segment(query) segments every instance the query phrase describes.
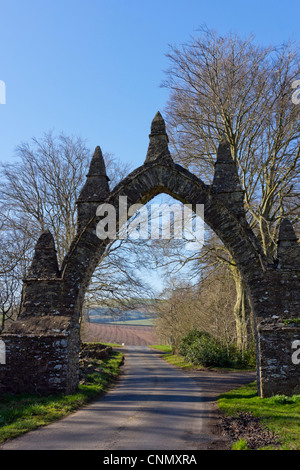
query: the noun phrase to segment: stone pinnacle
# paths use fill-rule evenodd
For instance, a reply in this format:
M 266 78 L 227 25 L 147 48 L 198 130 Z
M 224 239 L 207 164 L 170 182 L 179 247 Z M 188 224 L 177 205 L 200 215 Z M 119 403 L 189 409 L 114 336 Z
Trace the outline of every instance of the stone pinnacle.
M 149 135 L 165 135 L 167 139 L 168 142 L 169 140 L 166 131 L 165 121 L 164 120 L 160 112 L 158 111 L 155 116 L 151 124 L 151 134 Z
M 281 222 L 279 230 L 278 242 L 283 241 L 297 241 L 297 237 L 294 230 L 293 226 L 289 219 L 285 218 Z
M 148 163 L 157 160 L 162 160 L 166 163 L 172 163 L 172 159 L 169 150 L 168 145 L 169 139 L 166 130 L 165 122 L 160 112 L 158 111 L 155 116 L 151 124 L 151 132 L 149 136 L 149 144 L 147 153 L 145 163 Z
M 277 246 L 277 256 L 279 261 L 278 268 L 285 269 L 299 269 L 300 263 L 300 246 L 297 240 L 297 237 L 292 224 L 287 218 L 284 218 L 280 225 Z
M 27 274 L 27 279 L 33 278 L 50 279 L 59 277 L 60 275 L 57 258 L 55 244 L 53 236 L 49 230 L 47 230 L 41 234 L 36 244 L 35 249 L 34 256 L 30 267 Z
M 217 162 L 225 162 L 232 163 L 233 161 L 232 155 L 231 152 L 230 145 L 228 141 L 225 136 L 223 136 L 219 144 L 217 152 Z
M 217 157 L 215 163 L 215 170 L 212 187 L 214 191 L 219 193 L 228 192 L 243 192 L 239 178 L 237 169 L 236 164 L 232 157 L 230 145 L 224 135 L 221 140 L 218 147 L 217 153 Z
M 106 168 L 102 152 L 100 146 L 97 146 L 95 149 L 90 165 L 89 172 L 87 176 L 107 176 L 106 173 Z

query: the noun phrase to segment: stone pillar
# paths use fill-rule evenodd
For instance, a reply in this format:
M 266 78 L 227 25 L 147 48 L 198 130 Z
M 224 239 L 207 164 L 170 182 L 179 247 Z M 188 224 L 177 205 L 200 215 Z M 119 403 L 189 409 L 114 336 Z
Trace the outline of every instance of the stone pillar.
M 265 288 L 259 299 L 263 307 L 258 325 L 259 359 L 259 392 L 261 396 L 266 397 L 278 394 L 291 395 L 300 393 L 300 348 L 300 247 L 291 223 L 285 218 L 281 224 L 279 232 L 277 256 L 277 260 L 274 267 L 269 269 L 265 274 L 264 284 Z
M 57 316 L 45 316 L 43 317 L 30 317 L 11 323 L 0 336 L 5 346 L 5 363 L 0 363 L 0 395 L 8 393 L 16 394 L 23 393 L 38 394 L 61 393 L 71 393 L 77 390 L 79 378 L 79 367 L 78 363 L 79 349 L 79 327 L 72 324 L 69 317 Z
M 283 321 L 276 324 L 263 325 L 258 329 L 259 347 L 259 383 L 258 392 L 261 397 L 269 397 L 274 395 L 281 394 L 289 396 L 300 393 L 300 366 L 298 360 L 300 348 L 300 326 L 297 324 L 285 324 Z
M 79 375 L 79 326 L 71 314 L 71 309 L 64 300 L 63 291 L 63 282 L 57 261 L 54 239 L 50 232 L 46 231 L 40 237 L 36 245 L 33 260 L 24 281 L 22 308 L 18 320 L 6 325 L 0 337 L 5 347 L 5 360 L 0 363 L 0 394 L 11 393 L 31 393 L 35 394 L 54 393 L 69 393 L 75 391 L 78 385 Z

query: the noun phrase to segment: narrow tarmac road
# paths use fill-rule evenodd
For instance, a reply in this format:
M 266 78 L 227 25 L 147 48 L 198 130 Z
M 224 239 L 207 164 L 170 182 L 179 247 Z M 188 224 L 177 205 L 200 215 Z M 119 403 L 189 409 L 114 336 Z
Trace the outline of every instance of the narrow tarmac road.
M 8 442 L 1 446 L 0 450 L 197 450 L 226 448 L 227 440 L 215 433 L 215 428 L 218 418 L 215 401 L 219 394 L 255 379 L 253 373 L 216 373 L 212 372 L 186 373 L 162 360 L 159 355 L 146 347 L 132 346 L 125 351 L 124 372 L 116 386 L 103 397 L 68 417 Z

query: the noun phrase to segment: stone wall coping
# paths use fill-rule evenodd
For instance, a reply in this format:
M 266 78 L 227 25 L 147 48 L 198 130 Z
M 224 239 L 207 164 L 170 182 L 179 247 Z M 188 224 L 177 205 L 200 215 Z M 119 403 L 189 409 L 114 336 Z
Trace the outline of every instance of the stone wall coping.
M 22 318 L 6 326 L 5 330 L 0 334 L 0 337 L 8 336 L 17 336 L 21 335 L 24 336 L 64 336 L 72 331 L 73 321 L 71 317 L 56 315 L 58 316 L 49 316 L 45 315 L 43 316 Z

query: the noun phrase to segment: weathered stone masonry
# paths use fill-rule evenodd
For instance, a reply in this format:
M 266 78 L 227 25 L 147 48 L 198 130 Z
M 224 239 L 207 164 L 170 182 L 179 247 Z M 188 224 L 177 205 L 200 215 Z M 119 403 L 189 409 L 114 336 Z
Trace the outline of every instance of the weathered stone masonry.
M 111 191 L 100 146 L 95 149 L 86 182 L 78 200 L 78 221 L 77 234 L 61 267 L 58 266 L 54 241 L 50 232 L 43 233 L 37 243 L 33 260 L 24 282 L 22 307 L 18 321 L 6 326 L 0 337 L 6 346 L 6 364 L 0 364 L 0 392 L 67 393 L 77 390 L 79 374 L 79 320 L 85 293 L 97 264 L 106 247 L 106 242 L 96 237 L 96 226 L 99 220 L 95 212 L 100 203 L 107 202 L 114 205 L 118 214 L 119 196 L 127 196 L 129 205 L 147 202 L 157 194 L 164 192 L 187 204 L 204 204 L 204 220 L 217 234 L 233 256 L 246 284 L 252 304 L 256 327 L 258 392 L 262 397 L 280 393 L 291 394 L 300 392 L 300 365 L 292 363 L 293 342 L 300 339 L 300 329 L 298 321 L 300 312 L 300 248 L 293 227 L 287 219 L 283 220 L 279 233 L 277 258 L 272 265 L 267 260 L 259 242 L 246 221 L 244 210 L 244 193 L 227 141 L 221 141 L 218 149 L 212 186 L 207 185 L 189 171 L 174 163 L 168 148 L 168 138 L 162 116 L 158 112 L 152 123 L 148 150 L 144 164 L 135 170 Z

